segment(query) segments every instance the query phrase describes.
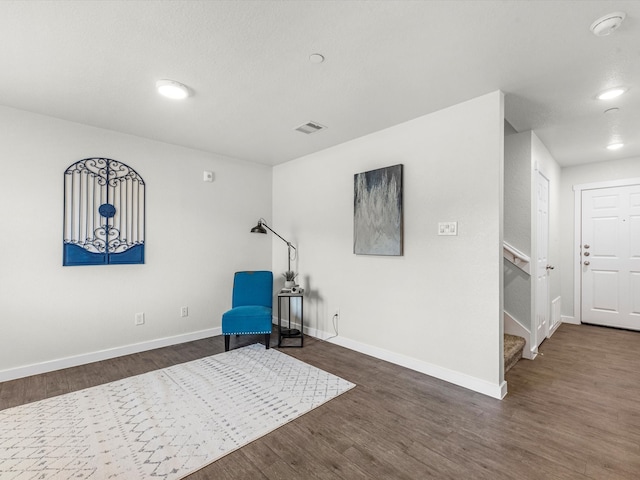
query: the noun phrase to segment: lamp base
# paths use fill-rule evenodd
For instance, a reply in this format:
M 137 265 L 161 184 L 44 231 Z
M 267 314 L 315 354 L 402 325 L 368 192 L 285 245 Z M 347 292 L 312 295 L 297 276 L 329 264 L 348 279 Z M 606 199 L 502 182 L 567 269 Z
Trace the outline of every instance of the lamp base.
M 284 337 L 296 337 L 300 336 L 300 330 L 283 327 L 281 329 L 281 336 Z

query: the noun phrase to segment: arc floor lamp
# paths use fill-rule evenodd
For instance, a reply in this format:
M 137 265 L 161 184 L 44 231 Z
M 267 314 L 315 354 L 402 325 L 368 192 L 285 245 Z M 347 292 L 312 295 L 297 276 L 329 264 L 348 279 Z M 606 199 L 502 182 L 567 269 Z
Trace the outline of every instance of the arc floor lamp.
M 251 233 L 256 233 L 267 234 L 267 229 L 275 235 L 286 243 L 288 247 L 288 266 L 287 270 L 291 272 L 291 253 L 292 249 L 297 252 L 296 248 L 292 244 L 292 243 L 288 241 L 267 225 L 266 221 L 262 218 L 260 218 L 256 226 L 251 229 Z

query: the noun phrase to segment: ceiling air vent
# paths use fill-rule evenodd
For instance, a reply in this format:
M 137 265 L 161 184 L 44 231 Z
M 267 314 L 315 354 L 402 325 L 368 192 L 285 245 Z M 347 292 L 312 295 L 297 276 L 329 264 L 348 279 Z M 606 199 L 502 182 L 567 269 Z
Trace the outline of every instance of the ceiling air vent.
M 319 124 L 319 123 L 311 121 L 299 126 L 294 130 L 307 134 L 311 134 L 317 132 L 326 128 L 328 128 L 324 126 Z

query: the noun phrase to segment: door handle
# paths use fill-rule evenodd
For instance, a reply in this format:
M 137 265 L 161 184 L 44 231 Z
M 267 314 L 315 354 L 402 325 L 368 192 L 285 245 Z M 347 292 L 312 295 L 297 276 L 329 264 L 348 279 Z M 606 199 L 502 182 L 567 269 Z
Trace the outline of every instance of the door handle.
M 584 265 L 586 266 L 590 265 L 590 262 L 588 261 L 584 261 Z
M 586 244 L 584 246 L 585 249 L 589 249 L 590 247 L 590 245 Z
M 553 270 L 555 267 L 551 265 L 547 265 L 546 268 L 548 270 Z
M 590 256 L 590 252 L 586 252 L 585 251 L 584 256 Z

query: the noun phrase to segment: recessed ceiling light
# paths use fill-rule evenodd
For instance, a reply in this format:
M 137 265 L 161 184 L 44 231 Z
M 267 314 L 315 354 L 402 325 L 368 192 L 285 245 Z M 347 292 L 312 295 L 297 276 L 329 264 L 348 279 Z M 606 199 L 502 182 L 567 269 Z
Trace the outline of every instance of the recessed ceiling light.
M 164 79 L 156 81 L 156 87 L 159 93 L 164 96 L 168 98 L 175 99 L 184 99 L 191 95 L 188 87 L 178 82 L 172 80 Z
M 599 36 L 606 36 L 612 33 L 621 25 L 627 15 L 623 12 L 613 12 L 597 19 L 591 24 L 590 29 L 594 35 Z
M 312 63 L 317 64 L 322 63 L 325 59 L 323 55 L 316 53 L 309 55 L 309 61 Z
M 606 148 L 613 151 L 618 150 L 624 147 L 624 143 L 614 143 L 613 144 L 609 144 Z
M 617 88 L 613 88 L 603 91 L 596 97 L 600 100 L 607 100 L 615 98 L 623 94 L 627 91 L 627 89 L 622 87 L 615 87 Z

